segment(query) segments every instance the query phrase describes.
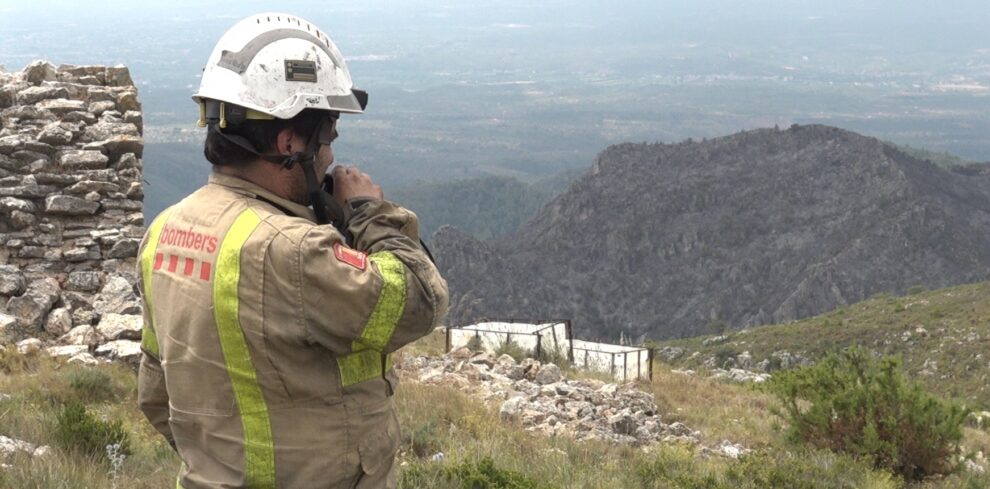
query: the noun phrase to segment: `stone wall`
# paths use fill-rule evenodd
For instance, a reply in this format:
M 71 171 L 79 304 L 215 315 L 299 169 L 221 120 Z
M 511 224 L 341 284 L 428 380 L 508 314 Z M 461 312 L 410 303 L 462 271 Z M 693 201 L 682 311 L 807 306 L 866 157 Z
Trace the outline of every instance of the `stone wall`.
M 127 314 L 126 323 L 134 323 L 140 310 L 133 292 L 135 257 L 144 230 L 142 177 L 143 123 L 138 93 L 126 67 L 54 65 L 37 60 L 18 72 L 0 72 L 0 307 L 0 344 L 33 338 L 67 344 L 65 334 L 81 326 L 94 328 L 93 334 L 82 334 L 82 343 L 93 347 L 104 339 L 94 331 L 110 315 Z

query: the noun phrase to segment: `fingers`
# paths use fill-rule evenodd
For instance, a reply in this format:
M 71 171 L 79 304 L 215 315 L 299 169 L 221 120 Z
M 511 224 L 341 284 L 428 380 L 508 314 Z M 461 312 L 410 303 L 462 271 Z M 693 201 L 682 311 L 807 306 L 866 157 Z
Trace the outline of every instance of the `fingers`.
M 334 168 L 332 172 L 335 187 L 334 194 L 338 199 L 345 200 L 351 198 L 363 197 L 381 199 L 383 198 L 383 193 L 381 187 L 374 183 L 371 176 L 361 171 L 356 167 L 340 165 Z

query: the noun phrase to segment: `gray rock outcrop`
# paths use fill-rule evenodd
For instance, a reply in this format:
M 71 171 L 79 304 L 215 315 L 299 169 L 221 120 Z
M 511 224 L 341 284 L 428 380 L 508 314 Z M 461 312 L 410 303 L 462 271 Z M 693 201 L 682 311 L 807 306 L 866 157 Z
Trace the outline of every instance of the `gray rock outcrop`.
M 990 177 L 985 173 L 953 171 L 913 157 L 875 139 L 828 126 L 795 126 L 788 130 L 757 130 L 706 141 L 671 144 L 621 144 L 605 149 L 589 172 L 549 204 L 514 236 L 481 243 L 450 227 L 439 229 L 430 242 L 451 291 L 451 324 L 470 324 L 483 317 L 569 318 L 577 335 L 589 338 L 617 338 L 621 331 L 637 341 L 645 336 L 662 339 L 710 333 L 710 325 L 722 323 L 730 329 L 783 322 L 816 315 L 882 293 L 901 294 L 918 283 L 932 289 L 990 279 Z

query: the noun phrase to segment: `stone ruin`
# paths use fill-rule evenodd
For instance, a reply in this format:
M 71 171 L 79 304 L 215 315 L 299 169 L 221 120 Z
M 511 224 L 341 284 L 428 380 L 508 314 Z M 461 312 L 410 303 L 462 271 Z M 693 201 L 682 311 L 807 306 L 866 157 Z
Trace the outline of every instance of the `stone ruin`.
M 37 60 L 18 72 L 6 72 L 0 67 L 0 307 L 0 345 L 16 343 L 20 349 L 47 348 L 51 354 L 72 356 L 74 361 L 93 362 L 96 356 L 137 358 L 141 324 L 140 305 L 134 291 L 136 254 L 144 231 L 142 183 L 143 119 L 137 91 L 126 66 L 60 66 Z

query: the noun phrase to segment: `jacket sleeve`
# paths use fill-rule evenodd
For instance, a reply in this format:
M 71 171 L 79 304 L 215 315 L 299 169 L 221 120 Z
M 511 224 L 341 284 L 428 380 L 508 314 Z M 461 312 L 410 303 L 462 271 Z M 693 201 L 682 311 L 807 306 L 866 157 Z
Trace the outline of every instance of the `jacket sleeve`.
M 157 341 L 148 335 L 154 335 L 151 312 L 144 294 L 141 257 L 139 252 L 138 269 L 138 274 L 140 278 L 144 327 L 142 331 L 142 355 L 138 375 L 138 403 L 141 410 L 156 430 L 164 436 L 171 446 L 175 449 L 175 442 L 168 422 L 169 418 L 169 400 L 166 388 L 164 373 L 158 356 L 157 347 Z M 143 250 L 145 242 L 139 249 Z
M 165 384 L 164 374 L 159 360 L 148 353 L 143 352 L 138 375 L 138 403 L 141 410 L 156 430 L 163 435 L 171 446 L 175 449 L 175 444 L 169 423 L 169 400 Z
M 389 353 L 431 332 L 439 323 L 447 311 L 448 301 L 447 285 L 418 241 L 418 221 L 414 213 L 389 202 L 376 200 L 363 203 L 356 209 L 349 209 L 348 231 L 353 237 L 352 247 L 346 246 L 340 233 L 330 226 L 314 226 L 299 243 L 300 287 L 308 337 L 339 355 L 370 349 Z

